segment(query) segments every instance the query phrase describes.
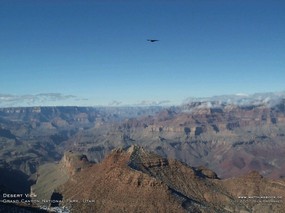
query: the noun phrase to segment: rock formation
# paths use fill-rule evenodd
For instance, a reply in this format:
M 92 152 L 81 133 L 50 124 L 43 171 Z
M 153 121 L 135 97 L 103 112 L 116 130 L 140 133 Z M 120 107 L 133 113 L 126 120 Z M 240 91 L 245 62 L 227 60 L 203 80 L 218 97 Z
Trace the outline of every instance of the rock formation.
M 249 212 L 263 212 L 262 208 L 275 210 L 272 212 L 281 212 L 284 207 L 285 185 L 285 180 L 273 180 L 265 179 L 257 173 L 253 172 L 245 176 L 230 179 L 220 180 L 214 172 L 204 167 L 195 168 L 175 160 L 163 158 L 156 154 L 151 153 L 140 147 L 132 146 L 127 149 L 115 149 L 100 163 L 73 175 L 73 178 L 57 189 L 62 195 L 64 200 L 64 204 L 75 212 L 108 212 L 112 211 L 117 212 Z M 263 196 L 269 196 L 265 199 Z

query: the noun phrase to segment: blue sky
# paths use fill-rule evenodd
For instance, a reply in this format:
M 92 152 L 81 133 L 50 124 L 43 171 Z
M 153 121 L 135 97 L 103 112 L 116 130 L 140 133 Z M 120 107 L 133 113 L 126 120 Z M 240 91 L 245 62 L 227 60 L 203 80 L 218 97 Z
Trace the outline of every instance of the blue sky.
M 153 1 L 147 0 L 132 1 L 124 0 L 104 0 L 96 1 L 82 0 L 78 1 L 70 0 L 0 0 L 0 106 L 19 105 L 104 105 L 117 104 L 162 103 L 177 104 L 189 97 L 202 97 L 226 94 L 284 91 L 285 67 L 285 1 L 281 0 L 177 0 Z M 150 38 L 159 39 L 159 42 L 151 43 L 145 40 Z

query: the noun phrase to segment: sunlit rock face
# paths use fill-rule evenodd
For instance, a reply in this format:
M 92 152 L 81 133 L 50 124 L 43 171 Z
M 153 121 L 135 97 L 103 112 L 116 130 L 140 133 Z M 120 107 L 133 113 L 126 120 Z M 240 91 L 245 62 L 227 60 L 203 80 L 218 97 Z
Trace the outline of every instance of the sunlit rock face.
M 226 212 L 259 212 L 262 208 L 272 209 L 276 212 L 281 211 L 284 207 L 284 180 L 272 180 L 264 178 L 257 172 L 252 172 L 244 176 L 222 180 L 219 179 L 216 173 L 204 167 L 191 167 L 178 161 L 164 158 L 156 154 L 149 152 L 142 147 L 134 146 L 125 149 L 119 148 L 112 151 L 103 161 L 77 173 L 67 182 L 57 189 L 66 200 L 71 199 L 79 201 L 68 207 L 74 211 L 96 211 L 105 212 L 113 209 L 130 212 L 136 211 L 143 212 Z M 274 198 L 260 198 L 265 194 L 279 194 Z M 271 201 L 265 205 L 256 201 L 256 199 L 263 199 L 264 203 Z M 88 201 L 88 204 L 80 202 L 82 200 Z M 254 200 L 250 198 L 254 196 Z M 67 201 L 64 205 L 68 205 Z M 273 203 L 275 201 L 280 203 Z

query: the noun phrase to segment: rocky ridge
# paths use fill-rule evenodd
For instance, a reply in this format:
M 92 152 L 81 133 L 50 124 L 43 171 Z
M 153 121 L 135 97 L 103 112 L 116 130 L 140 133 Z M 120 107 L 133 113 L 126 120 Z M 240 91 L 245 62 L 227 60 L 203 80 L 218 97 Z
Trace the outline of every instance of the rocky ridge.
M 63 199 L 66 200 L 65 205 L 77 212 L 88 212 L 92 211 L 107 212 L 116 210 L 116 212 L 264 212 L 261 208 L 271 209 L 275 212 L 280 212 L 284 207 L 284 196 L 285 189 L 284 180 L 274 180 L 266 179 L 254 172 L 242 177 L 230 179 L 220 180 L 214 172 L 206 168 L 195 168 L 175 160 L 167 159 L 163 158 L 156 154 L 147 151 L 140 147 L 132 146 L 127 149 L 117 149 L 113 151 L 102 162 L 75 174 L 70 180 L 63 185 L 59 187 L 58 191 L 63 195 Z M 266 199 L 261 197 L 265 195 L 275 196 L 275 198 Z M 263 199 L 262 202 L 256 202 L 256 199 Z M 77 202 L 68 203 L 68 200 L 74 200 Z M 250 199 L 255 196 L 255 200 Z

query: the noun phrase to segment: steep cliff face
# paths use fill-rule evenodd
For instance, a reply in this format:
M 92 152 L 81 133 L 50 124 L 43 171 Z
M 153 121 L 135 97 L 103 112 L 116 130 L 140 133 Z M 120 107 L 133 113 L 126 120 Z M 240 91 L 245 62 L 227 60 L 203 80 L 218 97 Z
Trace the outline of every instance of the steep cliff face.
M 122 143 L 129 144 L 141 144 L 161 155 L 171 157 L 196 166 L 202 165 L 207 166 L 216 171 L 220 177 L 232 177 L 241 174 L 245 174 L 251 170 L 257 170 L 265 176 L 277 178 L 285 175 L 282 169 L 285 163 L 284 159 L 280 157 L 285 154 L 284 136 L 285 127 L 284 116 L 285 118 L 284 103 L 270 107 L 266 105 L 251 105 L 247 106 L 227 105 L 219 105 L 219 107 L 208 107 L 202 103 L 192 103 L 191 105 L 178 107 L 162 111 L 156 115 L 128 120 L 118 126 L 118 135 L 123 134 Z
M 151 150 L 165 157 L 177 159 L 194 166 L 205 166 L 213 170 L 222 178 L 235 176 L 246 173 L 252 170 L 256 170 L 264 176 L 277 178 L 285 176 L 285 159 L 279 156 L 285 156 L 285 146 L 284 142 L 285 134 L 285 114 L 284 101 L 272 106 L 268 106 L 263 104 L 242 106 L 231 104 L 212 103 L 210 107 L 208 103 L 199 102 L 181 106 L 167 108 L 128 108 L 124 109 L 110 108 L 68 107 L 46 107 L 12 108 L 0 109 L 0 159 L 10 165 L 12 169 L 21 171 L 28 175 L 35 175 L 39 166 L 47 162 L 59 161 L 65 150 L 76 150 L 85 153 L 91 161 L 99 162 L 115 147 L 135 144 L 144 146 L 147 150 Z M 130 118 L 133 114 L 138 117 Z
M 93 165 L 91 168 L 84 170 L 76 174 L 65 184 L 59 188 L 59 191 L 63 196 L 66 201 L 65 205 L 69 206 L 74 212 L 109 212 L 111 211 L 124 212 L 183 212 L 183 209 L 178 201 L 171 196 L 171 192 L 165 184 L 148 175 L 130 168 L 128 164 L 132 155 L 132 152 L 121 149 L 115 149 L 102 163 Z M 69 199 L 76 200 L 72 203 L 68 202 Z M 85 199 L 85 203 L 81 201 Z
M 220 180 L 214 172 L 204 167 L 191 167 L 178 161 L 163 158 L 140 147 L 132 146 L 127 149 L 117 149 L 113 151 L 102 162 L 75 174 L 68 182 L 58 188 L 58 190 L 63 196 L 66 205 L 75 212 L 91 212 L 89 211 L 107 212 L 115 210 L 119 212 L 249 212 L 262 212 L 260 207 L 264 204 L 266 209 L 274 209 L 274 212 L 281 212 L 284 207 L 284 199 L 285 191 L 284 180 L 277 181 L 266 179 L 254 172 L 242 177 L 223 180 Z M 253 196 L 259 197 L 265 194 L 268 195 L 276 195 L 278 203 L 269 202 L 263 198 L 262 203 L 251 200 L 245 200 Z M 71 198 L 74 202 L 70 203 Z
M 40 166 L 37 171 L 35 184 L 31 186 L 31 192 L 35 194 L 37 202 L 34 203 L 40 206 L 44 206 L 48 207 L 50 203 L 48 202 L 42 202 L 42 200 L 52 200 L 52 197 L 56 191 L 57 188 L 68 181 L 69 179 L 73 179 L 74 175 L 80 172 L 90 168 L 92 164 L 90 163 L 85 155 L 71 151 L 66 151 L 61 160 L 57 163 L 47 163 Z
M 72 151 L 68 151 L 66 152 L 65 152 L 63 157 L 60 163 L 62 166 L 71 176 L 78 172 L 87 168 L 91 166 L 91 164 L 88 160 L 87 156 L 82 154 L 77 153 Z
M 148 117 L 144 119 L 134 121 L 134 119 L 128 121 L 123 127 L 134 128 L 143 127 L 152 132 L 173 132 L 189 134 L 195 136 L 205 133 L 216 133 L 222 131 L 232 131 L 238 128 L 245 128 L 249 126 L 258 126 L 262 125 L 270 127 L 270 125 L 281 124 L 284 122 L 285 112 L 279 107 L 270 108 L 266 106 L 250 106 L 246 107 L 234 106 L 220 106 L 220 108 L 197 108 L 191 109 L 196 106 L 190 106 L 178 107 L 171 112 L 167 110 L 161 112 L 152 119 Z M 185 109 L 189 107 L 189 111 Z

